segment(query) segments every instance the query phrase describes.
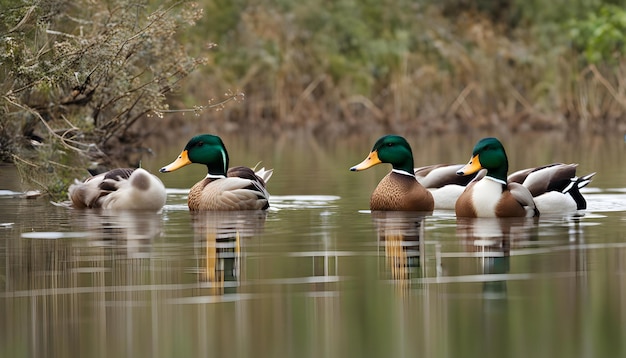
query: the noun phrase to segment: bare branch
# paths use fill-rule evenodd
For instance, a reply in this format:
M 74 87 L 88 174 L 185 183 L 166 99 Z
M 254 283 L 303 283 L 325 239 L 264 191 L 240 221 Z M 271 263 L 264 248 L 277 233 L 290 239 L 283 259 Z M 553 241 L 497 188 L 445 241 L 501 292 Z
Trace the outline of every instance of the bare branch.
M 211 103 L 207 105 L 203 106 L 196 106 L 191 109 L 160 110 L 154 110 L 152 111 L 158 115 L 161 115 L 169 113 L 187 113 L 192 112 L 197 115 L 207 109 L 215 109 L 219 110 L 224 108 L 224 106 L 230 102 L 234 101 L 238 102 L 244 100 L 245 94 L 242 92 L 237 91 L 233 93 L 229 92 L 224 95 L 228 96 L 223 100 L 217 103 Z
M 36 6 L 30 6 L 26 13 L 16 26 L 12 27 L 14 28 L 9 29 L 7 33 L 11 33 L 16 31 L 29 20 L 30 17 L 35 10 L 36 8 Z

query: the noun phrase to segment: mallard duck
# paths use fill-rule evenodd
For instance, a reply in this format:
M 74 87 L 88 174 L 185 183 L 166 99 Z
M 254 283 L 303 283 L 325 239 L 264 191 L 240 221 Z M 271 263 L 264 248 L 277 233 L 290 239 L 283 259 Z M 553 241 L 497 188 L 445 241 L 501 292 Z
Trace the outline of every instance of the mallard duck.
M 510 174 L 507 178 L 508 183 L 514 182 L 522 184 L 530 190 L 533 197 L 537 198 L 551 191 L 564 193 L 568 192 L 577 204 L 577 210 L 586 209 L 586 202 L 578 190 L 589 184 L 595 172 L 582 177 L 576 177 L 577 164 L 552 163 L 542 166 L 523 169 Z M 418 182 L 432 193 L 435 201 L 435 209 L 449 209 L 454 210 L 456 201 L 467 185 L 473 180 L 477 173 L 459 177 L 457 173 L 465 164 L 435 164 L 414 169 Z M 540 210 L 542 202 L 548 197 L 541 197 L 539 205 Z M 577 188 L 569 187 L 574 184 Z M 563 211 L 558 207 L 556 211 Z
M 208 210 L 218 211 L 239 210 L 266 210 L 269 206 L 269 194 L 266 189 L 266 183 L 273 174 L 273 170 L 266 170 L 262 168 L 256 172 L 251 168 L 240 166 L 228 169 L 229 161 L 228 154 L 221 138 L 210 134 L 203 134 L 191 138 L 181 153 L 175 161 L 160 169 L 160 173 L 167 173 L 181 168 L 192 163 L 205 164 L 208 171 L 207 176 L 193 186 L 190 190 L 188 198 L 188 206 L 191 211 Z
M 473 180 L 476 174 L 464 176 L 460 176 L 456 174 L 465 164 L 436 164 L 413 169 L 419 183 L 432 193 L 435 204 L 435 209 L 454 210 L 456 201 L 461 194 L 465 189 L 466 185 Z
M 498 138 L 483 138 L 475 145 L 472 156 L 468 164 L 458 171 L 457 175 L 468 175 L 480 172 L 473 181 L 469 183 L 456 202 L 455 210 L 457 217 L 515 217 L 538 216 L 539 214 L 532 196 L 529 190 L 520 183 L 507 183 L 508 161 L 504 148 Z
M 495 138 L 484 138 L 478 142 L 474 148 L 473 155 L 469 163 L 458 171 L 457 175 L 466 175 L 474 173 L 482 169 L 486 170 L 485 178 L 500 185 L 494 185 L 487 182 L 479 184 L 471 183 L 472 188 L 468 187 L 458 200 L 455 209 L 457 216 L 478 217 L 498 216 L 496 217 L 524 216 L 530 212 L 534 215 L 540 213 L 544 215 L 569 213 L 586 208 L 586 202 L 579 190 L 590 182 L 595 173 L 588 174 L 580 178 L 576 176 L 577 164 L 570 164 L 554 163 L 544 166 L 524 169 L 507 176 L 508 162 L 504 148 L 499 140 Z M 517 206 L 513 202 L 507 191 L 526 209 L 523 216 Z M 528 202 L 528 193 L 533 199 L 533 205 Z M 502 201 L 495 201 L 499 196 Z
M 432 194 L 417 181 L 413 166 L 414 162 L 411 147 L 403 137 L 395 135 L 386 135 L 377 140 L 367 158 L 357 165 L 350 168 L 351 171 L 361 171 L 381 163 L 388 163 L 392 165 L 392 171 L 381 180 L 370 198 L 370 209 L 374 211 L 380 210 L 395 211 L 432 211 L 435 205 Z
M 596 173 L 591 173 L 581 177 L 576 176 L 577 164 L 552 163 L 544 166 L 520 170 L 508 176 L 508 182 L 515 182 L 520 183 L 529 189 L 534 198 L 537 208 L 543 215 L 550 214 L 557 214 L 586 209 L 587 204 L 585 199 L 579 190 L 589 184 Z
M 143 210 L 151 210 L 158 211 L 163 207 L 166 201 L 166 190 L 160 179 L 141 168 L 118 168 L 113 170 L 90 177 L 83 182 L 76 181 L 69 187 L 68 195 L 73 207 L 82 209 L 87 208 L 118 209 Z

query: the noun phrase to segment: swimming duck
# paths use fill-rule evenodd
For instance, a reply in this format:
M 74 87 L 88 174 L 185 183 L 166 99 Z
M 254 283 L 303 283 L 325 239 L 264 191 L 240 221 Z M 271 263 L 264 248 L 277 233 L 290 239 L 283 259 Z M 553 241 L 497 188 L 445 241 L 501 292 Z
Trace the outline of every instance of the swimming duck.
M 564 211 L 556 205 L 542 205 L 546 198 L 542 196 L 552 191 L 564 193 L 569 193 L 576 203 L 576 210 L 586 209 L 586 203 L 579 190 L 589 184 L 595 172 L 582 177 L 576 177 L 577 164 L 552 163 L 542 166 L 523 169 L 510 174 L 507 178 L 508 183 L 513 182 L 520 183 L 529 189 L 535 200 L 540 197 L 538 205 L 541 212 L 549 212 L 553 207 L 558 212 Z M 435 209 L 449 209 L 454 210 L 456 201 L 467 185 L 473 180 L 477 173 L 465 176 L 460 176 L 456 174 L 465 164 L 435 164 L 414 169 L 418 181 L 433 194 L 435 202 Z M 560 197 L 555 193 L 550 193 L 551 196 Z M 569 187 L 574 184 L 577 188 Z
M 435 204 L 435 209 L 439 209 L 454 210 L 456 201 L 461 194 L 465 189 L 466 185 L 473 180 L 476 174 L 464 176 L 460 176 L 456 174 L 465 164 L 435 164 L 427 166 L 415 168 L 414 172 L 419 183 L 432 193 Z
M 174 171 L 192 163 L 205 164 L 208 171 L 207 176 L 193 186 L 190 190 L 188 198 L 188 206 L 191 211 L 208 210 L 218 211 L 239 210 L 264 210 L 269 208 L 269 194 L 266 189 L 266 183 L 273 174 L 273 170 L 266 170 L 262 168 L 256 172 L 250 168 L 241 166 L 228 168 L 229 158 L 224 144 L 220 137 L 209 134 L 202 134 L 191 138 L 175 161 L 159 170 L 163 173 Z
M 77 181 L 68 188 L 68 195 L 73 207 L 82 209 L 89 208 L 116 209 L 143 210 L 151 210 L 158 211 L 163 207 L 166 201 L 166 190 L 160 179 L 141 168 L 118 168 L 91 177 L 82 182 Z
M 477 176 L 466 188 L 456 201 L 455 210 L 457 217 L 521 217 L 538 216 L 539 212 L 536 206 L 530 191 L 521 184 L 515 182 L 507 183 L 508 161 L 504 148 L 498 139 L 490 137 L 480 140 L 474 147 L 472 157 L 467 165 L 460 169 L 456 174 L 461 175 L 469 175 L 479 172 Z
M 382 163 L 388 163 L 392 165 L 392 171 L 381 180 L 372 194 L 370 200 L 370 209 L 374 211 L 382 210 L 391 211 L 433 211 L 435 204 L 432 194 L 417 181 L 413 166 L 414 162 L 411 147 L 403 137 L 395 135 L 386 135 L 377 140 L 367 158 L 360 163 L 350 168 L 351 171 L 361 171 Z
M 554 163 L 542 166 L 520 170 L 506 177 L 508 162 L 504 148 L 497 138 L 484 138 L 477 143 L 474 149 L 473 156 L 469 163 L 457 173 L 461 175 L 470 174 L 482 169 L 487 169 L 486 179 L 502 184 L 506 183 L 507 188 L 520 203 L 535 214 L 551 215 L 569 213 L 586 208 L 586 202 L 579 190 L 590 182 L 595 173 L 588 174 L 582 177 L 576 177 L 577 164 L 570 164 Z M 494 198 L 498 198 L 497 191 L 494 184 L 489 186 L 486 182 L 475 188 L 467 188 L 468 193 L 463 193 L 463 202 L 456 204 L 457 216 L 466 216 L 473 217 L 472 210 L 477 211 L 478 217 L 491 216 L 505 217 L 510 216 L 522 216 L 519 212 L 514 215 L 510 198 L 502 202 L 495 202 Z M 534 207 L 529 204 L 526 191 L 533 197 Z M 510 204 L 506 208 L 498 205 L 505 205 Z M 522 185 L 526 190 L 517 186 Z M 501 197 L 507 196 L 501 193 Z
M 542 215 L 553 214 L 559 214 L 586 209 L 586 201 L 580 192 L 580 189 L 588 185 L 596 173 L 591 173 L 581 177 L 576 176 L 577 164 L 552 163 L 544 166 L 520 170 L 508 176 L 508 182 L 515 182 L 520 183 L 529 189 L 534 198 L 537 207 Z

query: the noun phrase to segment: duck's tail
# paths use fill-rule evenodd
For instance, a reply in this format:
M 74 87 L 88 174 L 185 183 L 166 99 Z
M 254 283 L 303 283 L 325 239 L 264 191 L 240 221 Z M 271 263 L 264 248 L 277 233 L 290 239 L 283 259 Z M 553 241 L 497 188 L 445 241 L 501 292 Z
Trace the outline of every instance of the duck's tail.
M 577 206 L 577 210 L 581 210 L 586 209 L 586 201 L 580 192 L 580 189 L 588 185 L 591 181 L 596 172 L 594 172 L 581 177 L 572 177 L 569 184 L 562 190 L 562 194 L 569 194 L 575 201 Z
M 273 174 L 273 169 L 267 169 L 267 170 L 263 167 L 258 170 L 255 171 L 255 174 L 262 179 L 263 179 L 264 182 L 267 183 Z

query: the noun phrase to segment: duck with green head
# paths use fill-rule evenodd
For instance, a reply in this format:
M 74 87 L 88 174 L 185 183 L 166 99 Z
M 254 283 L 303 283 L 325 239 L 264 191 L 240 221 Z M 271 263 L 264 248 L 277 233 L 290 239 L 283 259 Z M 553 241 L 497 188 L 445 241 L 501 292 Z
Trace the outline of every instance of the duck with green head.
M 192 137 L 176 160 L 170 164 L 160 169 L 160 172 L 165 173 L 177 170 L 187 165 L 194 163 L 206 165 L 208 173 L 206 177 L 194 185 L 190 190 L 188 200 L 188 206 L 191 211 L 210 210 L 218 211 L 237 210 L 264 210 L 269 208 L 269 194 L 266 189 L 266 183 L 273 174 L 273 170 L 266 170 L 262 168 L 256 172 L 250 168 L 241 166 L 228 168 L 229 158 L 224 144 L 220 137 L 209 134 L 203 134 Z
M 577 164 L 569 164 L 555 163 L 539 167 L 525 169 L 514 173 L 507 177 L 508 167 L 508 160 L 503 146 L 498 139 L 489 137 L 480 140 L 474 148 L 472 157 L 469 163 L 457 172 L 458 175 L 468 175 L 483 170 L 487 170 L 483 180 L 474 180 L 459 198 L 455 207 L 457 216 L 472 217 L 508 217 L 515 216 L 558 215 L 569 214 L 586 208 L 586 202 L 579 190 L 590 182 L 595 173 L 588 174 L 582 177 L 576 177 L 576 170 Z
M 457 217 L 518 217 L 537 216 L 539 213 L 535 205 L 532 195 L 529 190 L 519 183 L 507 183 L 508 160 L 503 146 L 498 139 L 490 137 L 481 139 L 474 147 L 472 156 L 469 162 L 456 173 L 460 175 L 468 175 L 482 171 L 466 188 L 456 202 L 455 210 Z
M 370 201 L 370 209 L 374 211 L 380 210 L 395 211 L 433 211 L 435 202 L 431 193 L 418 182 L 415 176 L 413 166 L 414 162 L 411 147 L 403 137 L 395 135 L 388 135 L 380 138 L 374 145 L 367 158 L 357 165 L 350 168 L 351 171 L 361 171 L 382 163 L 392 164 L 392 171 L 381 180 L 371 196 Z

